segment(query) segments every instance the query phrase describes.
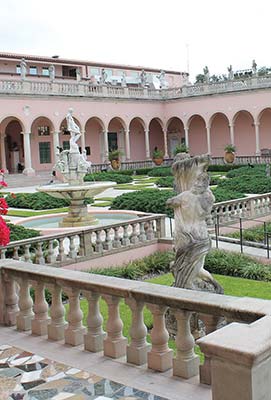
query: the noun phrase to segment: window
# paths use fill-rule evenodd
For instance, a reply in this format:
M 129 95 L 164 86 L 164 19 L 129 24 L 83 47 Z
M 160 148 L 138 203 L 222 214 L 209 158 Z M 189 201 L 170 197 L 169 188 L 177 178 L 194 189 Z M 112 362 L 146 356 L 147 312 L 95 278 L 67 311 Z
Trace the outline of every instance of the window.
M 39 126 L 38 129 L 38 136 L 49 136 L 50 134 L 50 130 L 49 126 Z
M 90 71 L 90 75 L 93 76 L 101 74 L 100 73 L 100 72 L 99 68 L 91 68 Z
M 16 65 L 16 72 L 17 74 L 21 74 L 21 69 L 20 65 Z
M 130 74 L 131 76 L 138 77 L 139 76 L 139 72 L 137 71 L 131 71 Z
M 49 68 L 47 67 L 43 67 L 42 70 L 42 75 L 45 76 L 49 76 Z
M 108 78 L 112 76 L 113 75 L 113 71 L 110 69 L 105 69 L 105 71 L 107 75 Z
M 117 133 L 115 132 L 108 132 L 108 147 L 110 152 L 118 149 L 118 140 Z
M 85 148 L 87 157 L 88 156 L 92 154 L 91 153 L 90 146 L 86 146 Z M 82 149 L 80 146 L 79 149 L 80 153 L 82 153 Z
M 52 163 L 51 162 L 51 146 L 50 142 L 39 142 L 39 150 L 40 164 Z
M 63 150 L 69 150 L 70 149 L 70 145 L 69 141 L 63 141 Z
M 30 66 L 29 69 L 29 74 L 32 75 L 37 75 L 37 67 L 35 66 Z

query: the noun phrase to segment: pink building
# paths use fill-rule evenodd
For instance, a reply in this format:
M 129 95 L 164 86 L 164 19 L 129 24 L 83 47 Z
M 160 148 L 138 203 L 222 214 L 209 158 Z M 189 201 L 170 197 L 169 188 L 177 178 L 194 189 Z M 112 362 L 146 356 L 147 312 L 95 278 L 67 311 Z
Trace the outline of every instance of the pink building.
M 117 148 L 123 152 L 123 161 L 131 162 L 151 159 L 152 152 L 155 146 L 164 151 L 164 158 L 170 158 L 177 144 L 183 142 L 189 146 L 191 154 L 209 153 L 215 158 L 223 155 L 225 145 L 231 143 L 236 145 L 238 155 L 260 155 L 262 149 L 271 149 L 271 79 L 268 75 L 264 76 L 250 75 L 245 78 L 230 79 L 222 82 L 191 85 L 188 80 L 188 74 L 174 71 L 163 71 L 156 69 L 61 59 L 56 56 L 50 57 L 27 56 L 1 53 L 0 58 L 0 149 L 1 167 L 13 173 L 21 169 L 27 174 L 33 174 L 37 171 L 51 170 L 56 160 L 58 146 L 66 149 L 69 144 L 69 135 L 66 131 L 65 116 L 69 107 L 73 107 L 74 117 L 81 128 L 82 134 L 80 146 L 86 148 L 89 159 L 95 164 L 107 162 L 109 150 Z

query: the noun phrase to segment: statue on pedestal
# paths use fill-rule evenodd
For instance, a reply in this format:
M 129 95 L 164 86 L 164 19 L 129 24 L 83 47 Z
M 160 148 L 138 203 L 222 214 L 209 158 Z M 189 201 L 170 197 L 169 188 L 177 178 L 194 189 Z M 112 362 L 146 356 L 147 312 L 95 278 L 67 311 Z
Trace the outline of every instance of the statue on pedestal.
M 160 89 L 164 89 L 166 87 L 165 72 L 166 71 L 161 70 L 159 75 L 156 77 L 159 79 L 160 83 Z
M 106 84 L 107 74 L 104 68 L 102 68 L 101 73 L 100 82 L 103 86 L 104 85 Z
M 140 78 L 140 82 L 142 87 L 144 88 L 146 86 L 147 80 L 147 75 L 144 69 L 141 71 Z
M 252 64 L 252 71 L 253 75 L 257 75 L 257 65 L 255 59 L 253 59 Z
M 55 79 L 55 68 L 53 64 L 49 66 L 49 75 L 50 81 L 54 81 Z
M 223 289 L 207 270 L 204 269 L 204 260 L 211 247 L 211 242 L 207 228 L 206 220 L 210 215 L 214 201 L 214 197 L 209 187 L 209 177 L 207 170 L 210 160 L 209 155 L 203 155 L 190 158 L 189 156 L 183 159 L 178 154 L 174 160 L 172 167 L 175 180 L 175 187 L 178 194 L 174 197 L 168 200 L 167 204 L 174 209 L 175 227 L 175 248 L 176 256 L 172 269 L 175 280 L 174 286 L 182 288 L 201 290 L 197 281 L 203 281 L 217 293 L 223 293 Z
M 233 80 L 234 78 L 233 69 L 231 64 L 227 69 L 228 69 L 228 80 Z
M 205 66 L 203 70 L 204 75 L 204 79 L 206 83 L 209 83 L 210 79 L 210 75 L 208 66 Z
M 126 75 L 125 71 L 122 72 L 121 81 L 121 85 L 122 87 L 126 87 L 127 85 L 126 79 Z
M 79 153 L 79 148 L 76 142 L 77 142 L 81 135 L 80 129 L 78 125 L 75 122 L 72 116 L 73 110 L 70 108 L 66 117 L 67 125 L 67 129 L 70 133 L 71 136 L 70 141 L 70 152 L 73 153 Z
M 23 81 L 26 77 L 27 70 L 27 66 L 26 62 L 24 58 L 22 58 L 20 64 L 20 70 L 21 78 Z

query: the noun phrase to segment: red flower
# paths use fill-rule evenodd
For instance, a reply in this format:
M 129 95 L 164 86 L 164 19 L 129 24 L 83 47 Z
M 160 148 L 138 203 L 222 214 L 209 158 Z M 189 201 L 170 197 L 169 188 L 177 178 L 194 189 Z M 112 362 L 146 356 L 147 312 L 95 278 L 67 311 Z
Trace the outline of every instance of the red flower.
M 0 198 L 0 215 L 3 214 L 1 215 L 6 215 L 8 211 L 8 205 L 5 199 L 4 198 Z
M 5 246 L 9 243 L 10 239 L 10 231 L 3 218 L 0 215 L 0 246 Z
M 3 174 L 4 174 L 4 169 L 0 169 L 0 173 Z
M 0 186 L 5 187 L 7 187 L 8 186 L 6 182 L 4 181 L 0 181 Z

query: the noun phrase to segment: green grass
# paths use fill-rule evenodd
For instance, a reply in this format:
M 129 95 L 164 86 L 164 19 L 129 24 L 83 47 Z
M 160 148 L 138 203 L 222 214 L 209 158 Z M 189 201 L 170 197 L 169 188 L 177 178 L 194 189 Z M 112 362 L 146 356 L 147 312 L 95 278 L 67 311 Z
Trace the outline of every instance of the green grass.
M 68 211 L 68 207 L 62 207 L 64 208 L 59 208 L 55 209 L 38 211 L 31 211 L 15 209 L 10 209 L 9 208 L 7 216 L 25 217 L 38 216 L 50 214 L 67 212 Z
M 111 205 L 111 201 L 105 201 L 101 202 L 95 201 L 94 205 L 93 203 L 92 206 L 96 207 L 94 206 L 99 207 L 109 207 Z
M 114 198 L 112 197 L 100 197 L 98 198 L 94 198 L 95 203 L 97 201 L 108 201 L 112 202 Z
M 148 185 L 149 184 L 143 185 L 144 184 L 139 185 L 129 184 L 120 184 L 116 186 L 115 185 L 114 189 L 119 190 L 142 190 L 152 188 L 152 186 Z

